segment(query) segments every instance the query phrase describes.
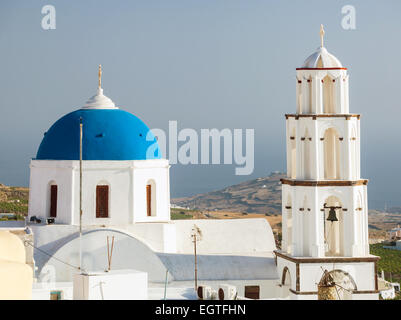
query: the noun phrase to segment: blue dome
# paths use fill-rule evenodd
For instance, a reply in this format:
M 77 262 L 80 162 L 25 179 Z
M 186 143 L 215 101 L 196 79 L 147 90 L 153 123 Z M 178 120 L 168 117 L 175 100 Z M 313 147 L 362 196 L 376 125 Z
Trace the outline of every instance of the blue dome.
M 37 154 L 36 159 L 41 160 L 79 160 L 79 120 L 82 116 L 83 128 L 83 160 L 136 160 L 161 159 L 161 152 L 155 137 L 145 123 L 131 113 L 118 109 L 80 109 L 64 116 L 56 122 L 53 125 L 46 133 L 39 147 Z M 148 134 L 148 141 L 146 140 Z

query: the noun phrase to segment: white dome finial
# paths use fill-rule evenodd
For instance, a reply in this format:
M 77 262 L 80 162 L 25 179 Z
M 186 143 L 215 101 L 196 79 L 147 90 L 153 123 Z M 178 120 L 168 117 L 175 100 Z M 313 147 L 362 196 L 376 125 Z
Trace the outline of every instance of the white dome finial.
M 321 24 L 320 30 L 321 46 L 322 47 L 324 47 L 324 37 L 325 33 L 323 24 Z
M 334 55 L 330 54 L 324 46 L 324 37 L 325 33 L 323 24 L 321 24 L 320 29 L 320 35 L 321 45 L 317 48 L 315 52 L 306 59 L 303 65 L 303 68 L 341 68 L 343 67 L 341 63 Z
M 100 66 L 99 64 L 98 75 L 98 87 L 96 95 L 92 96 L 86 103 L 84 107 L 81 108 L 85 109 L 118 109 L 112 100 L 103 94 L 103 90 L 101 86 L 102 68 L 101 64 Z

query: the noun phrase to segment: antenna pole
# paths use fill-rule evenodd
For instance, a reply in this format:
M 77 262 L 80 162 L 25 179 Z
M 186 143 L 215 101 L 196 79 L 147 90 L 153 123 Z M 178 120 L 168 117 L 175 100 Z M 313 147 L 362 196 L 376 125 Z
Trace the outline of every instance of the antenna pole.
M 197 260 L 196 243 L 197 241 L 196 236 L 196 232 L 194 235 L 194 248 L 195 270 L 194 269 L 195 273 L 195 289 L 197 292 L 198 287 L 197 282 Z
M 79 208 L 80 206 L 79 213 L 79 268 L 82 273 L 82 146 L 83 132 L 83 128 L 82 117 L 80 117 L 80 152 L 79 167 L 80 177 L 79 198 Z
M 98 74 L 98 87 L 100 90 L 101 86 L 102 70 L 102 66 L 100 65 L 99 65 Z
M 166 269 L 165 285 L 164 290 L 164 300 L 166 300 L 166 292 L 167 288 L 168 276 L 168 269 Z

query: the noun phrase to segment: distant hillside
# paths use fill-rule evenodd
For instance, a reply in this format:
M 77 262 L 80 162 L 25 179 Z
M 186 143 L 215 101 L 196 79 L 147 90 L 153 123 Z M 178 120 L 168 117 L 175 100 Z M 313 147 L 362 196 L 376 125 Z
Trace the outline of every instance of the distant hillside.
M 264 178 L 260 178 L 248 181 L 219 190 L 203 194 L 200 194 L 189 197 L 172 199 L 171 203 L 178 206 L 195 210 L 196 217 L 190 216 L 186 218 L 238 218 L 251 217 L 247 214 L 262 214 L 271 219 L 273 215 L 281 215 L 281 185 L 280 180 L 285 175 L 281 173 L 273 173 L 269 176 Z M 384 212 L 377 210 L 369 210 L 369 236 L 372 238 L 380 238 L 385 239 L 389 230 L 401 224 L 401 207 L 394 207 Z M 182 219 L 187 211 L 177 210 L 175 218 Z M 273 225 L 279 228 L 278 221 L 268 221 Z M 235 214 L 236 213 L 241 213 L 241 215 Z
M 401 214 L 401 207 L 394 207 L 387 209 L 387 211 L 388 213 Z
M 251 180 L 216 191 L 184 198 L 178 198 L 170 200 L 174 204 L 183 207 L 188 207 L 192 209 L 205 210 L 219 210 L 244 213 L 277 214 L 281 214 L 281 185 L 280 180 L 285 175 L 281 173 L 272 173 L 270 176 Z
M 7 186 L 5 185 L 0 183 L 0 201 L 7 201 L 19 199 L 20 200 L 24 200 L 28 201 L 29 192 L 29 188 L 23 187 L 15 187 Z
M 26 214 L 28 210 L 28 205 L 29 189 L 24 187 L 12 187 L 0 184 L 0 213 L 17 213 Z

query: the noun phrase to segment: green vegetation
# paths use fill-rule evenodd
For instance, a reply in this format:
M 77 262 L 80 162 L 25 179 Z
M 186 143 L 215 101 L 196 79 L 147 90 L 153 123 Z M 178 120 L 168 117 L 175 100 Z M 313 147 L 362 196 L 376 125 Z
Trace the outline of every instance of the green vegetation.
M 4 216 L 0 217 L 0 221 L 15 221 L 22 220 L 22 222 L 25 218 L 25 216 L 21 214 L 16 214 L 14 215 L 8 216 Z
M 193 219 L 193 214 L 193 210 L 179 209 L 175 208 L 171 208 L 171 219 L 174 220 L 189 219 Z
M 380 275 L 382 269 L 384 271 L 386 279 L 393 282 L 397 282 L 401 284 L 401 251 L 398 250 L 386 249 L 383 246 L 385 245 L 378 243 L 380 244 L 374 244 L 370 245 L 370 253 L 377 256 L 380 256 L 381 259 L 379 260 L 377 265 L 377 269 Z M 396 300 L 401 300 L 401 296 L 399 293 L 395 299 Z
M 370 246 L 370 252 L 374 255 L 382 257 L 378 262 L 378 271 L 384 270 L 385 273 L 399 274 L 401 277 L 401 251 L 388 249 L 383 248 L 383 244 L 374 244 Z
M 4 202 L 0 202 L 0 213 L 9 213 L 22 214 L 26 214 L 28 211 L 28 207 L 27 203 L 19 202 L 6 202 L 2 201 Z
M 17 201 L 19 201 L 19 205 L 20 204 L 28 205 L 28 201 L 27 199 L 19 198 L 8 198 L 8 202 Z

